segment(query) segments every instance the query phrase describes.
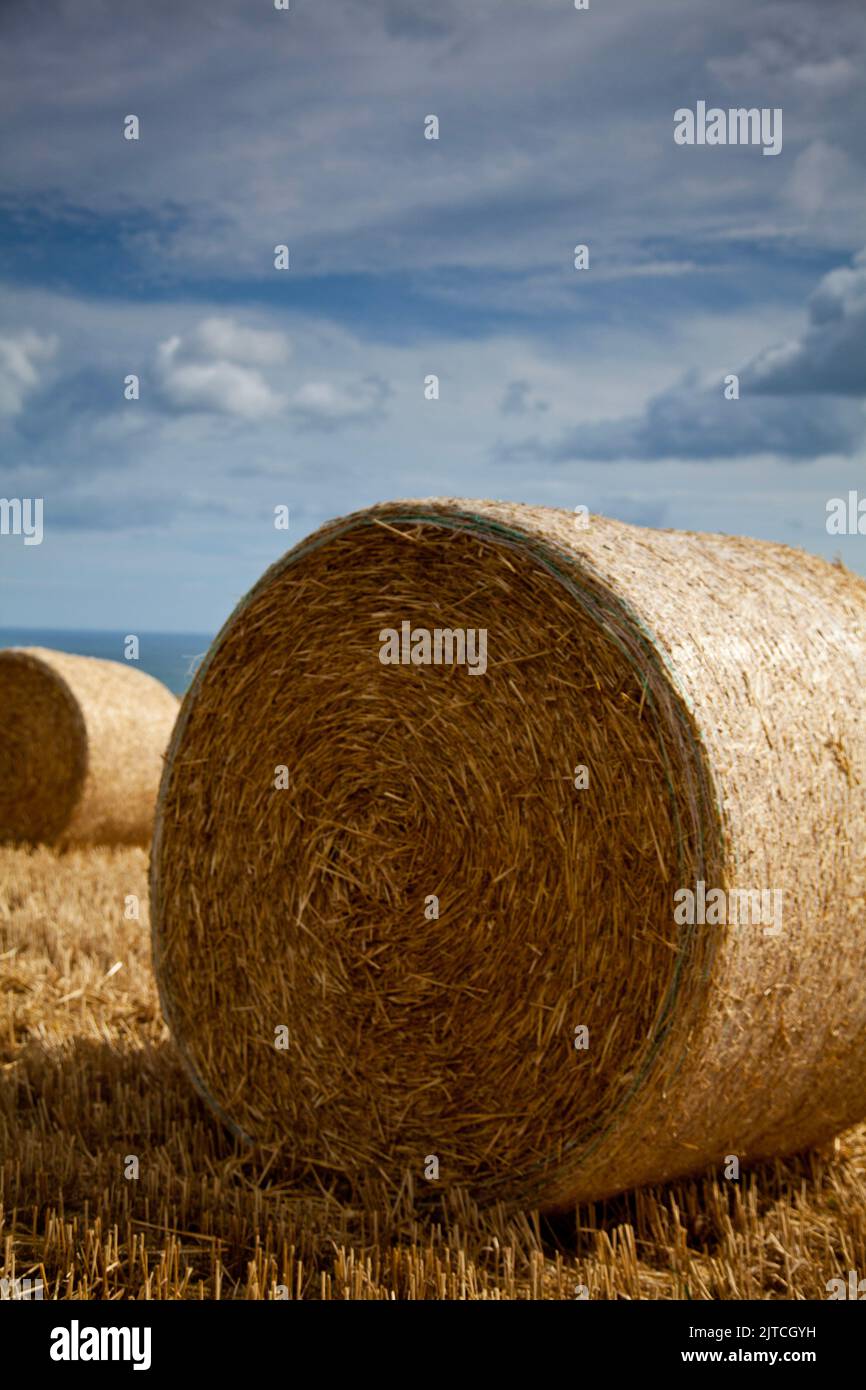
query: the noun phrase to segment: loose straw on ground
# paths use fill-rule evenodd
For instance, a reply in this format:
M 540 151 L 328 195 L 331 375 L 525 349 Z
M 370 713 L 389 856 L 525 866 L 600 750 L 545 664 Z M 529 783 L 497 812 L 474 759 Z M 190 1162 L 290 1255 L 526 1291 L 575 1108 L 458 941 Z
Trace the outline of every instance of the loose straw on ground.
M 866 805 L 866 585 L 842 569 L 782 546 L 722 536 L 653 531 L 595 517 L 584 531 L 567 512 L 500 503 L 439 500 L 386 504 L 328 524 L 271 567 L 225 625 L 192 685 L 170 744 L 151 857 L 155 963 L 165 1014 L 197 1087 L 236 1134 L 279 1147 L 292 1163 L 360 1185 L 369 1180 L 425 1188 L 425 1172 L 482 1197 L 553 1208 L 738 1159 L 744 1163 L 818 1142 L 866 1113 Z M 487 631 L 485 673 L 456 664 L 382 664 L 382 632 L 427 629 Z M 744 925 L 676 920 L 678 892 L 731 894 L 754 889 L 782 913 Z
M 159 681 L 129 665 L 34 647 L 1 650 L 0 658 L 0 842 L 40 842 L 62 847 L 74 844 L 145 844 L 150 840 L 163 756 L 178 711 L 178 699 Z

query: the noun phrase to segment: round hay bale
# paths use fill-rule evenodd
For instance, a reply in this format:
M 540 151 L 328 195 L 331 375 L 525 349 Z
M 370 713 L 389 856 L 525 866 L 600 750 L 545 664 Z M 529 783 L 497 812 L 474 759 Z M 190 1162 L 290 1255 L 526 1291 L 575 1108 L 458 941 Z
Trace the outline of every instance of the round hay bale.
M 165 1015 L 197 1088 L 232 1129 L 326 1175 L 426 1187 L 425 1174 L 488 1198 L 552 1208 L 700 1170 L 733 1154 L 745 1162 L 811 1145 L 866 1114 L 866 849 L 863 772 L 866 759 L 866 585 L 843 569 L 780 545 L 723 536 L 649 530 L 596 517 L 582 530 L 568 512 L 498 503 L 442 499 L 385 504 L 326 525 L 271 567 L 224 626 L 189 692 L 170 746 L 157 812 L 151 874 L 155 963 Z
M 146 844 L 150 838 L 165 749 L 178 712 L 178 699 L 156 679 L 126 664 L 35 647 L 0 649 L 0 842 L 45 843 L 61 847 L 73 844 Z

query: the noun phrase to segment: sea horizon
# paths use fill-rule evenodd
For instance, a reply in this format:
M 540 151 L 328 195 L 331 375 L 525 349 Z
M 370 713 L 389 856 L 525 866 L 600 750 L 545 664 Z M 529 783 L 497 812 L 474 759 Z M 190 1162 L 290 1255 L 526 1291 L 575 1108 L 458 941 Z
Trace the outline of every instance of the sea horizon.
M 139 640 L 139 660 L 127 662 L 159 680 L 176 694 L 181 695 L 186 691 L 202 658 L 213 641 L 214 633 L 138 631 L 134 634 Z M 12 647 L 42 647 L 83 656 L 126 662 L 125 645 L 129 632 L 118 629 L 71 629 L 2 627 L 0 631 L 0 650 Z

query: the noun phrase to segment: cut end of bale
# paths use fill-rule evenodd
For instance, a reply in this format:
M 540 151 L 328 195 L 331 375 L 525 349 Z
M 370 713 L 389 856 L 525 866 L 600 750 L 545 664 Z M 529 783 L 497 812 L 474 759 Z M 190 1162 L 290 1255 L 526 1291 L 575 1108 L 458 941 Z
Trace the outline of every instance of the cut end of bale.
M 177 714 L 178 699 L 157 680 L 123 664 L 39 648 L 0 650 L 0 706 L 4 715 L 0 731 L 0 843 L 43 843 L 59 847 L 83 843 L 146 844 L 150 838 L 164 752 Z
M 0 691 L 2 695 L 3 730 L 0 734 L 0 842 L 29 843 L 54 841 L 69 822 L 83 786 L 87 767 L 87 734 L 76 700 L 64 679 L 33 651 L 5 651 L 0 653 Z

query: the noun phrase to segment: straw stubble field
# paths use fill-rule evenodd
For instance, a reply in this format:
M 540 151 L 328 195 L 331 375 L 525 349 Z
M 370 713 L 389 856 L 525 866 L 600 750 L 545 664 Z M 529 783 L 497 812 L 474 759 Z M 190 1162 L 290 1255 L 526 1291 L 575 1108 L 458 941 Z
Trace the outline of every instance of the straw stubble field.
M 0 1278 L 43 1280 L 47 1298 L 272 1298 L 389 1298 L 574 1298 L 582 1287 L 591 1299 L 826 1299 L 828 1279 L 866 1268 L 866 1126 L 850 1131 L 824 1150 L 761 1166 L 733 1183 L 719 1173 L 637 1192 L 545 1220 L 531 1213 L 507 1217 L 496 1206 L 480 1211 L 454 1193 L 438 1208 L 431 1185 L 397 1200 L 369 1191 L 364 1204 L 318 1177 L 287 1179 L 274 1152 L 244 1149 L 229 1138 L 191 1088 L 161 1019 L 150 962 L 146 852 L 138 849 L 71 851 L 0 849 Z M 125 920 L 124 903 L 131 893 L 141 898 L 140 920 Z M 126 1177 L 132 1155 L 139 1159 L 139 1177 Z

